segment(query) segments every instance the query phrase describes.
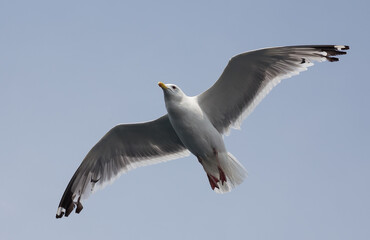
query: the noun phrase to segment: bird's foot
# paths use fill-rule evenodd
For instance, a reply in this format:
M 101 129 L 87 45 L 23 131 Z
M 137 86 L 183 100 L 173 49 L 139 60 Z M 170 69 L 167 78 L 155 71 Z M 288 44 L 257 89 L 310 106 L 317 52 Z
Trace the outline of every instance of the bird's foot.
M 221 167 L 218 166 L 218 167 L 220 178 L 219 180 L 221 181 L 221 184 L 225 184 L 223 183 L 226 182 L 226 176 L 224 172 L 221 168 Z
M 216 188 L 220 189 L 219 188 L 217 184 L 219 181 L 219 179 L 218 179 L 212 175 L 211 175 L 207 173 L 207 176 L 209 180 L 212 190 L 213 190 Z
M 221 177 L 217 178 L 216 177 L 212 175 L 207 173 L 207 176 L 211 186 L 212 190 L 216 189 L 215 188 L 219 189 L 218 183 L 221 182 L 221 186 L 222 185 L 227 181 L 226 176 L 223 170 L 219 167 L 218 168 L 219 172 L 219 176 Z

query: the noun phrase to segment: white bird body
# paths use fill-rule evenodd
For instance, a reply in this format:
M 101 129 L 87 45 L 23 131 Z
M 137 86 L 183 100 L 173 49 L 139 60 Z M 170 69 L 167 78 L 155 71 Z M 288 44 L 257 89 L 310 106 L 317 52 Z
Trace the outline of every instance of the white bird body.
M 225 147 L 223 143 L 222 135 L 217 131 L 203 112 L 198 103 L 196 97 L 190 97 L 183 95 L 180 102 L 175 101 L 171 101 L 170 97 L 165 97 L 165 101 L 166 107 L 170 121 L 176 133 L 188 150 L 196 156 L 203 157 L 213 154 L 214 148 L 221 152 L 225 151 Z
M 247 174 L 243 166 L 226 150 L 223 137 L 232 127 L 238 128 L 243 120 L 269 92 L 276 85 L 283 79 L 291 77 L 305 70 L 316 62 L 328 61 L 335 62 L 339 60 L 336 56 L 345 54 L 349 47 L 342 45 L 307 45 L 303 46 L 294 46 L 267 48 L 243 53 L 231 58 L 220 77 L 213 86 L 198 96 L 188 97 L 176 85 L 159 83 L 164 93 L 167 114 L 153 121 L 131 124 L 121 124 L 114 127 L 106 134 L 98 142 L 88 153 L 72 177 L 61 199 L 56 215 L 57 219 L 69 215 L 77 205 L 76 213 L 80 212 L 83 208 L 80 200 L 86 198 L 98 187 L 102 187 L 111 182 L 123 173 L 135 168 L 170 160 L 189 155 L 189 151 L 196 156 L 206 172 L 211 187 L 215 192 L 222 193 L 227 192 L 243 181 Z
M 231 190 L 232 186 L 236 185 L 242 182 L 242 180 L 234 181 L 233 171 L 228 168 L 228 162 L 236 159 L 232 158 L 229 161 L 229 154 L 227 153 L 222 134 L 214 127 L 199 105 L 197 97 L 190 97 L 184 94 L 180 89 L 180 88 L 172 84 L 164 84 L 160 83 L 160 86 L 164 89 L 165 103 L 170 121 L 175 131 L 180 139 L 190 152 L 196 156 L 206 172 L 211 185 L 212 189 L 222 193 Z M 242 167 L 237 172 L 244 171 L 246 170 Z M 245 174 L 242 174 L 244 179 Z

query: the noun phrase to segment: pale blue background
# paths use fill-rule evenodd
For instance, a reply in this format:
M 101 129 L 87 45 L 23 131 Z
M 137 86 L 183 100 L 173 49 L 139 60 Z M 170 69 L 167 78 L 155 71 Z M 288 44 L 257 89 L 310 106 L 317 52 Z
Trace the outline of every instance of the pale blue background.
M 138 1 L 131 3 L 123 1 L 9 1 L 0 0 L 0 190 L 0 239 L 258 239 L 357 239 L 370 239 L 369 115 L 370 91 L 369 66 L 370 22 L 368 1 Z M 55 219 L 57 207 L 68 181 L 90 148 L 115 124 L 152 120 L 165 113 L 162 91 L 157 85 L 158 81 L 178 84 L 189 95 L 199 94 L 213 84 L 221 73 L 229 58 L 241 52 L 265 47 L 298 44 L 349 44 L 352 50 L 337 63 L 321 63 L 300 75 L 285 81 L 273 90 L 244 123 L 241 131 L 232 131 L 230 136 L 225 138 L 227 148 L 248 168 L 249 176 L 245 182 L 229 194 L 219 195 L 212 192 L 203 169 L 193 156 L 162 164 L 138 169 L 123 176 L 112 185 L 90 197 L 84 204 L 84 209 L 80 215 L 72 214 L 69 218 Z

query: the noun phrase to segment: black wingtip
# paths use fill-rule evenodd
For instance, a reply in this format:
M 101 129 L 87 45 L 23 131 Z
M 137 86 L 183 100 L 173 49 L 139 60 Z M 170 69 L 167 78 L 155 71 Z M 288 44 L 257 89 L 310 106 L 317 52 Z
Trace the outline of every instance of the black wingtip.
M 78 201 L 76 211 L 74 211 L 78 214 L 82 211 L 83 207 L 83 205 L 79 202 Z
M 337 49 L 338 50 L 348 50 L 351 48 L 347 45 L 333 45 L 335 46 L 331 46 Z
M 68 207 L 67 209 L 66 207 L 65 217 L 68 217 L 73 210 L 75 206 L 74 205 L 73 201 L 71 201 Z
M 326 59 L 330 62 L 335 62 L 339 61 L 339 58 L 335 57 L 326 57 Z
M 76 204 L 77 206 L 76 212 L 79 213 L 82 209 L 83 208 L 81 203 L 80 202 L 80 197 L 78 198 L 78 202 L 76 203 L 73 201 L 75 197 L 75 195 L 72 191 L 72 186 L 76 178 L 78 171 L 76 171 L 76 172 L 70 181 L 61 199 L 56 216 L 56 218 L 62 218 L 63 216 L 68 217 L 75 207 Z
M 347 45 L 322 45 L 320 46 L 315 46 L 316 49 L 318 49 L 327 54 L 328 55 L 324 56 L 329 62 L 335 62 L 339 61 L 339 58 L 333 56 L 344 55 L 348 53 L 344 51 L 349 49 L 351 48 Z
M 80 201 L 81 199 L 81 197 L 79 197 L 77 202 L 76 205 L 77 207 L 75 212 L 78 214 L 82 211 L 83 207 L 83 206 Z

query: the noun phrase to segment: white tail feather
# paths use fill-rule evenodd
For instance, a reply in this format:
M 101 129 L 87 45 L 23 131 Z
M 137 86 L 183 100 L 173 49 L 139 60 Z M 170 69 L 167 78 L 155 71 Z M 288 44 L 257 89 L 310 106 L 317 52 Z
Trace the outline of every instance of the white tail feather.
M 217 193 L 225 193 L 231 191 L 233 188 L 242 183 L 247 176 L 247 172 L 246 170 L 242 165 L 231 153 L 227 153 L 227 157 L 223 158 L 221 156 L 220 161 L 220 166 L 226 176 L 226 182 L 223 183 L 222 184 L 220 180 L 217 184 L 219 188 L 215 188 L 214 191 Z

